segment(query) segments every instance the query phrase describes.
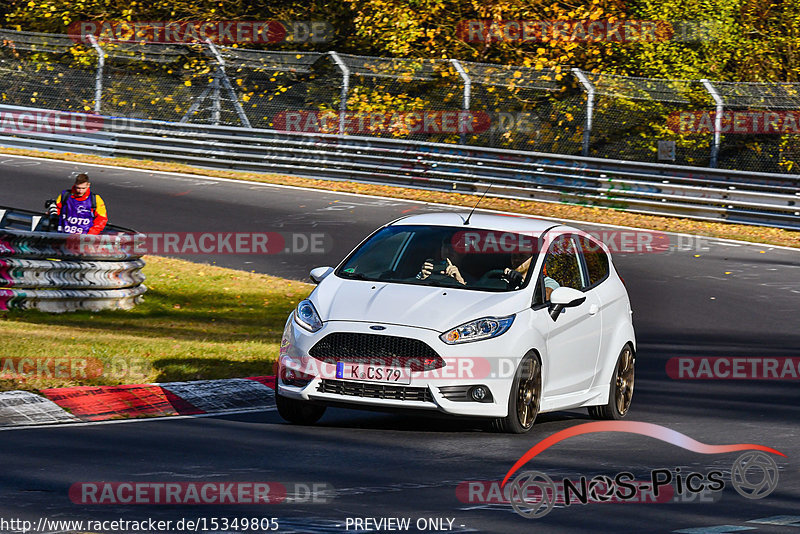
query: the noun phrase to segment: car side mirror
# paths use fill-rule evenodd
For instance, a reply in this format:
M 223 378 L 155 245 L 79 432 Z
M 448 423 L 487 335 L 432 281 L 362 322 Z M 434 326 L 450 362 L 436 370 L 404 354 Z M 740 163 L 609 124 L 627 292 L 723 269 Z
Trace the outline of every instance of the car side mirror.
M 315 268 L 310 271 L 310 278 L 314 283 L 318 284 L 326 277 L 333 272 L 333 268 L 328 266 L 324 266 Z
M 564 309 L 570 307 L 577 307 L 584 303 L 586 299 L 586 295 L 582 291 L 567 287 L 560 287 L 553 290 L 550 297 L 550 302 L 549 311 L 551 318 L 555 321 Z

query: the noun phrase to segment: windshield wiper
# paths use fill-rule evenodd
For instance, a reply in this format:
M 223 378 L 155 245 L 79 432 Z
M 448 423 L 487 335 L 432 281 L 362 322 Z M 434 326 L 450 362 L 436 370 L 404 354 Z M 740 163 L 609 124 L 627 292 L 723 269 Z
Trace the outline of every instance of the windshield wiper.
M 341 275 L 346 277 L 348 278 L 360 280 L 368 280 L 368 278 L 362 273 L 349 272 L 343 271 Z

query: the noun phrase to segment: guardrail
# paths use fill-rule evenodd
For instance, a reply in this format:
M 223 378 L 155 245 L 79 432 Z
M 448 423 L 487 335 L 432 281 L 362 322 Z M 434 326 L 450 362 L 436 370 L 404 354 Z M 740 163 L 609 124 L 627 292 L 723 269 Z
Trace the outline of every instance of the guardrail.
M 59 133 L 31 128 L 0 131 L 0 145 L 184 163 L 197 166 L 374 183 L 465 193 L 481 193 L 492 183 L 490 196 L 604 207 L 642 213 L 785 228 L 800 230 L 800 175 L 757 173 L 644 163 L 394 139 L 282 131 L 131 119 L 86 115 L 92 131 Z M 47 110 L 0 105 L 0 111 L 17 116 L 58 113 Z
M 133 231 L 119 227 L 107 227 L 110 233 L 103 235 L 103 247 L 84 247 L 87 237 L 50 232 L 47 218 L 30 211 L 0 207 L 0 310 L 19 309 L 36 309 L 48 312 L 62 312 L 80 310 L 130 309 L 137 304 L 147 289 L 143 283 L 145 276 L 141 271 L 145 264 L 139 255 L 131 254 L 126 244 L 130 242 Z M 95 251 L 91 254 L 86 253 L 86 249 Z

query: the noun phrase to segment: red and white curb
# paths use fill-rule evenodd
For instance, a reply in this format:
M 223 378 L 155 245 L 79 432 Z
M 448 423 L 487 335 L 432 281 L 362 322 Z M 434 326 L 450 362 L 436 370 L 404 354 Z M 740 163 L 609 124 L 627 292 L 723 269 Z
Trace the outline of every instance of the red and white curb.
M 263 376 L 246 378 L 113 386 L 85 386 L 45 389 L 39 395 L 25 391 L 0 392 L 0 428 L 5 427 L 128 419 L 254 411 L 274 408 L 274 376 Z

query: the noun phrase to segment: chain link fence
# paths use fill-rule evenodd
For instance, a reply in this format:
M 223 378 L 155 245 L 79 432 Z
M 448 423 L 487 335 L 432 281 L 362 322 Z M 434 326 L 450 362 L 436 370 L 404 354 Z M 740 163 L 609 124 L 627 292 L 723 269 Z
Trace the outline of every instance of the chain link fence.
M 639 78 L 598 73 L 586 73 L 585 77 L 593 88 L 595 97 L 593 126 L 591 130 L 588 155 L 596 157 L 609 157 L 603 154 L 616 154 L 619 159 L 638 161 L 662 161 L 684 165 L 710 166 L 713 138 L 713 132 L 695 132 L 695 117 L 702 117 L 702 112 L 715 110 L 714 102 L 700 81 L 695 80 Z M 681 127 L 681 114 L 686 114 L 692 119 L 691 123 Z M 670 149 L 663 149 L 659 159 L 659 142 Z
M 783 170 L 789 168 L 797 174 L 800 161 L 800 83 L 737 83 L 713 81 L 707 83 L 719 94 L 719 100 L 726 111 L 739 112 L 744 119 L 722 131 L 734 131 L 728 134 L 722 133 L 719 145 L 719 167 L 728 169 L 763 170 L 770 172 L 776 168 Z M 784 133 L 769 133 L 777 130 Z
M 561 67 L 550 69 L 438 59 L 387 58 L 313 52 L 272 51 L 216 46 L 209 41 L 191 44 L 141 43 L 100 40 L 88 44 L 76 36 L 0 30 L 0 98 L 4 104 L 98 114 L 114 117 L 395 138 L 649 162 L 659 162 L 769 172 L 797 172 L 800 153 L 800 83 L 738 83 L 701 80 L 676 80 L 628 77 Z
M 55 110 L 83 112 L 93 110 L 95 97 L 95 82 L 98 69 L 98 56 L 90 46 L 80 45 L 65 35 L 0 30 L 0 99 L 5 103 L 32 106 Z

